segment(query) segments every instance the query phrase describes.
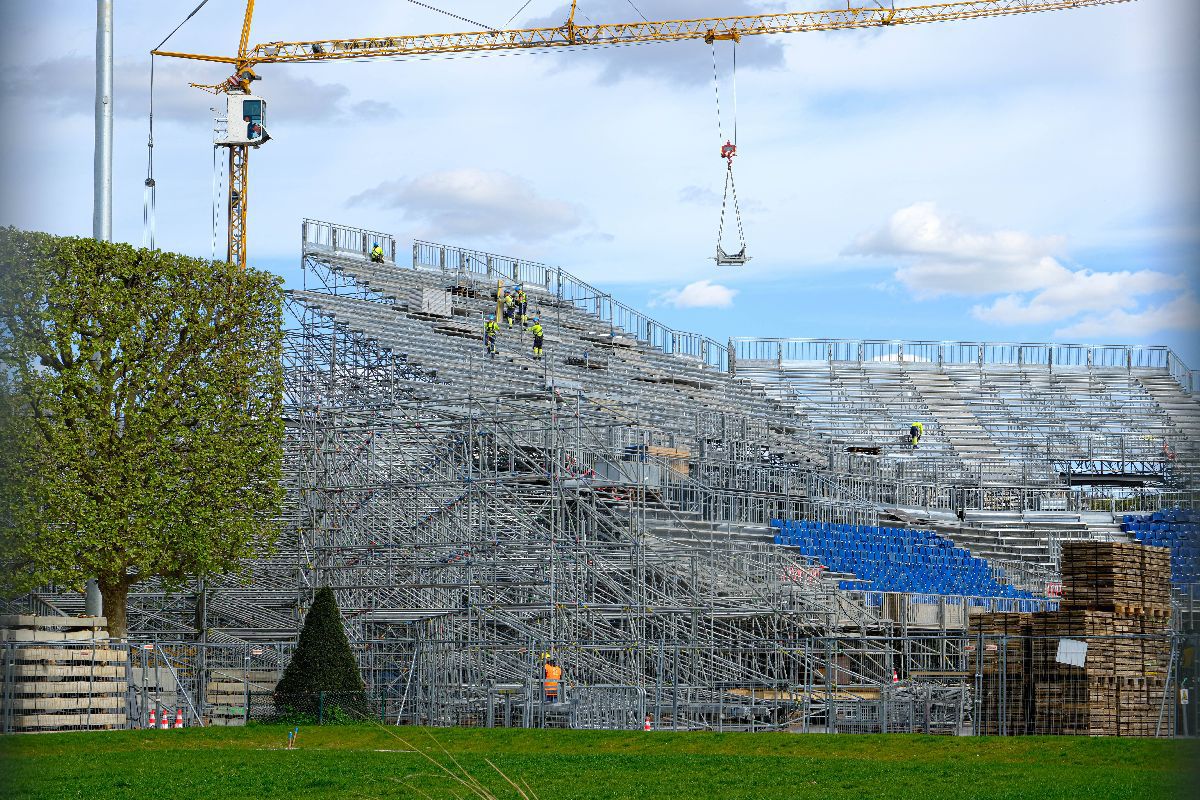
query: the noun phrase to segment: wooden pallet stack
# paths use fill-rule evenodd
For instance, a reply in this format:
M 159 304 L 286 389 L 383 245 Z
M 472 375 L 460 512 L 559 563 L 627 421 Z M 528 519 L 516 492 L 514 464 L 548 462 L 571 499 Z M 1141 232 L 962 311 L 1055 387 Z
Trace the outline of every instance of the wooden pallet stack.
M 274 709 L 274 690 L 281 676 L 279 671 L 267 669 L 214 668 L 210 671 L 206 689 L 205 701 L 209 724 L 216 726 L 239 726 L 245 724 L 247 717 L 253 718 Z
M 1143 546 L 1135 543 L 1084 541 L 1067 541 L 1062 543 L 1061 569 L 1062 575 L 1062 595 L 1061 608 L 1066 609 L 1087 609 L 1125 612 L 1141 605 L 1143 594 Z
M 1142 598 L 1142 616 L 1155 620 L 1161 621 L 1162 629 L 1167 630 L 1171 613 L 1171 548 L 1142 546 L 1142 577 L 1143 581 Z
M 1112 711 L 1102 711 L 1105 729 L 1110 716 L 1115 719 L 1115 734 L 1123 736 L 1172 735 L 1174 714 L 1163 704 L 1170 661 L 1170 550 L 1131 543 L 1071 541 L 1063 543 L 1062 556 L 1063 591 L 1061 614 L 1086 612 L 1111 614 L 1108 633 L 1103 633 L 1100 623 L 1080 635 L 1105 636 L 1112 638 L 1089 641 L 1088 664 L 1085 675 L 1088 699 L 1090 709 L 1112 702 Z M 1077 708 L 1082 684 L 1067 682 L 1063 689 Z M 1092 650 L 1103 647 L 1102 660 L 1106 665 L 1111 658 L 1111 667 L 1092 668 Z M 1046 730 L 1038 732 L 1086 732 L 1064 718 L 1063 731 Z M 1069 638 L 1067 634 L 1053 632 L 1054 626 L 1047 623 L 1045 635 Z M 1044 658 L 1056 644 L 1049 640 L 1042 644 Z M 1049 718 L 1053 713 L 1048 706 L 1044 715 Z M 1072 626 L 1059 624 L 1058 629 L 1066 630 Z
M 974 614 L 970 620 L 972 654 L 971 671 L 982 676 L 980 712 L 976 730 L 983 735 L 1016 735 L 1028 732 L 1030 636 L 1031 615 L 1026 613 L 997 613 Z
M 32 615 L 6 615 L 0 617 L 4 685 L 0 698 L 0 718 L 5 732 L 36 732 L 127 728 L 127 653 L 123 648 L 110 646 L 106 631 L 106 619 L 94 617 L 67 617 Z
M 1115 654 L 1113 643 L 1113 613 L 1086 609 L 1072 609 L 1063 611 L 1034 613 L 1031 622 L 1031 669 L 1033 686 L 1033 722 L 1030 732 L 1039 735 L 1077 734 L 1113 735 L 1117 733 Z M 1063 639 L 1088 642 L 1082 667 L 1060 662 L 1060 646 Z

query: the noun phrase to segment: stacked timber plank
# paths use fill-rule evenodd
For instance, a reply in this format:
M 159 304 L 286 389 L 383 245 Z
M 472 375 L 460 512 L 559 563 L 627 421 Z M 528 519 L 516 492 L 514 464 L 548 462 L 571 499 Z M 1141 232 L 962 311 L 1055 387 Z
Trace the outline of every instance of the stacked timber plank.
M 970 629 L 972 637 L 972 671 L 982 676 L 980 713 L 977 726 L 978 732 L 984 735 L 1021 734 L 1026 733 L 1029 725 L 1029 695 L 1030 627 L 1031 615 L 1026 613 L 984 613 L 971 616 Z
M 109 644 L 105 618 L 26 615 L 0 615 L 0 653 L 3 659 L 4 686 L 0 701 L 0 714 L 5 732 L 27 732 L 125 728 L 127 724 L 127 654 L 123 648 Z
M 268 714 L 274 709 L 274 691 L 281 674 L 276 670 L 225 668 L 214 668 L 210 671 L 205 694 L 206 710 L 209 724 L 217 726 L 243 726 L 247 719 Z
M 1034 733 L 1138 736 L 1173 735 L 1173 709 L 1163 706 L 1170 663 L 1170 550 L 1131 543 L 1066 541 L 1062 548 L 1063 610 L 1032 615 L 1031 633 L 1034 638 L 1031 670 L 1033 675 Z M 1086 659 L 1082 666 L 1062 663 L 1060 650 L 1063 640 L 1086 642 Z

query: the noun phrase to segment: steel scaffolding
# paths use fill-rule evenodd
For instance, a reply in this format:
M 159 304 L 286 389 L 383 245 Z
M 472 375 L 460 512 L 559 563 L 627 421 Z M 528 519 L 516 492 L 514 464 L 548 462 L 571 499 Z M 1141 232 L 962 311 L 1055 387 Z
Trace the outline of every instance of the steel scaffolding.
M 657 728 L 963 731 L 981 706 L 971 679 L 969 617 L 973 609 L 1011 610 L 997 600 L 838 590 L 839 576 L 773 541 L 772 518 L 930 527 L 1004 568 L 1006 580 L 1042 593 L 1053 587 L 1060 539 L 1122 537 L 1112 521 L 1084 517 L 1097 495 L 1060 474 L 1059 466 L 1113 458 L 1124 471 L 1136 459 L 1166 483 L 1142 501 L 1193 504 L 1199 406 L 1191 394 L 1195 378 L 1169 350 L 814 340 L 733 340 L 726 344 L 665 326 L 554 266 L 418 241 L 409 254 L 388 234 L 309 220 L 303 223 L 303 287 L 288 293 L 291 327 L 285 339 L 286 502 L 280 540 L 240 575 L 199 581 L 171 595 L 149 582 L 130 595 L 129 627 L 135 640 L 194 643 L 193 689 L 219 666 L 214 697 L 267 675 L 262 665 L 227 663 L 229 653 L 283 653 L 292 645 L 316 586 L 332 586 L 380 717 L 410 723 L 629 728 L 650 717 Z M 545 358 L 535 358 L 522 324 L 501 328 L 497 358 L 484 352 L 481 329 L 501 284 L 521 283 L 546 330 Z M 22 601 L 35 614 L 76 612 L 81 599 L 51 587 Z M 542 663 L 551 654 L 564 667 L 563 690 L 549 702 L 542 683 Z M 915 416 L 927 421 L 919 456 L 898 438 Z M 374 241 L 383 244 L 383 264 L 367 257 Z

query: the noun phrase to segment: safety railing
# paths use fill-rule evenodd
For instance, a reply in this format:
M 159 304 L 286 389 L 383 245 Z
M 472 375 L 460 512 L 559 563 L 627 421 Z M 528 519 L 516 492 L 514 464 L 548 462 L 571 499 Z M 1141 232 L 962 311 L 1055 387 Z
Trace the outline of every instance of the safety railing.
M 604 292 L 560 268 L 509 256 L 419 240 L 413 243 L 413 267 L 454 272 L 466 272 L 491 279 L 503 279 L 529 287 L 537 287 L 608 324 L 610 335 L 624 334 L 664 353 L 689 358 L 720 371 L 728 371 L 728 357 L 726 345 L 699 334 L 674 329 L 623 303 Z
M 302 223 L 302 241 L 305 249 L 320 249 L 369 257 L 374 244 L 378 243 L 383 250 L 385 262 L 394 264 L 396 260 L 396 239 L 387 233 L 339 225 L 327 222 L 305 219 Z
M 729 340 L 736 366 L 762 367 L 765 363 L 781 369 L 792 363 L 818 362 L 847 364 L 900 363 L 911 365 L 992 367 L 997 366 L 1050 370 L 1069 367 L 1136 370 L 1163 370 L 1176 379 L 1185 392 L 1191 393 L 1197 389 L 1197 375 L 1171 348 L 1164 346 L 899 340 L 779 338 L 738 337 Z

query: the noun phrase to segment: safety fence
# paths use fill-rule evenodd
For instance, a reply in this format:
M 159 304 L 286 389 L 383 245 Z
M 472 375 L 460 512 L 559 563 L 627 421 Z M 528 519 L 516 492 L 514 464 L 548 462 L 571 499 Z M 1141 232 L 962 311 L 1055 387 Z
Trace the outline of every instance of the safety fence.
M 824 636 L 777 642 L 746 642 L 741 655 L 760 664 L 760 678 L 726 686 L 696 685 L 682 679 L 687 663 L 707 656 L 690 643 L 645 643 L 646 678 L 638 685 L 577 682 L 571 678 L 572 660 L 564 657 L 561 682 L 552 693 L 536 669 L 521 680 L 480 677 L 451 685 L 419 680 L 398 660 L 396 683 L 364 691 L 276 697 L 274 689 L 290 651 L 290 645 L 91 642 L 36 643 L 3 642 L 2 732 L 18 732 L 240 725 L 252 721 L 303 726 L 371 722 L 393 725 L 623 729 L 872 733 L 913 732 L 958 735 L 1094 735 L 1166 737 L 1195 735 L 1199 720 L 1190 693 L 1198 677 L 1196 663 L 1183 655 L 1200 644 L 1197 635 L 1158 631 L 1097 636 L 1074 631 L 1031 635 L 984 632 L 978 625 L 975 632 L 864 637 Z M 1052 615 L 1009 614 L 1045 627 Z M 1127 622 L 1145 632 L 1154 624 Z
M 379 244 L 384 253 L 385 263 L 395 264 L 397 249 L 395 237 L 390 234 L 308 219 L 302 221 L 302 236 L 303 246 L 307 249 L 325 250 L 334 253 L 349 253 L 368 258 L 374 244 Z
M 772 365 L 782 370 L 790 364 L 821 362 L 832 364 L 904 364 L 914 367 L 1014 367 L 1020 369 L 1086 368 L 1092 369 L 1163 370 L 1175 378 L 1187 393 L 1197 391 L 1197 374 L 1171 348 L 1164 346 L 949 341 L 736 337 L 729 341 L 736 368 Z

